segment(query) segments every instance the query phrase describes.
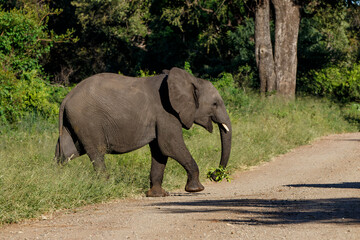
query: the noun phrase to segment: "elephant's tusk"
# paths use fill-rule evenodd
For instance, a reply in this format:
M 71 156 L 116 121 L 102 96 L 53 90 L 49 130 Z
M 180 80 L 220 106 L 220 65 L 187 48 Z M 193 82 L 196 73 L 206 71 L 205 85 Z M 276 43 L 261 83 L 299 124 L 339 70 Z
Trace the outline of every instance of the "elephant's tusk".
M 229 129 L 226 124 L 222 123 L 222 125 L 227 132 L 229 132 Z

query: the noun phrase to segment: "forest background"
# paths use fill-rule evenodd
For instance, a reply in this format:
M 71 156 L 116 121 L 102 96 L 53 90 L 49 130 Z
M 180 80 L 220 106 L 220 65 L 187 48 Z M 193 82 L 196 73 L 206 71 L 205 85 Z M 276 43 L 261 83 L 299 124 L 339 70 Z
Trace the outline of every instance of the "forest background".
M 196 76 L 215 81 L 225 77 L 237 88 L 259 90 L 260 86 L 259 73 L 255 57 L 255 21 L 256 9 L 262 1 L 238 0 L 179 1 L 159 0 L 51 0 L 0 0 L 0 120 L 2 124 L 10 124 L 18 121 L 30 112 L 51 118 L 57 115 L 59 103 L 72 86 L 88 76 L 101 72 L 113 72 L 133 76 L 143 76 L 159 73 L 174 66 L 191 69 Z M 299 29 L 297 53 L 298 57 L 296 87 L 297 94 L 324 96 L 341 103 L 353 103 L 352 108 L 359 109 L 360 93 L 360 1 L 341 1 L 309 0 L 307 1 L 293 1 L 300 9 L 301 20 Z M 271 38 L 274 43 L 275 12 L 271 4 L 270 23 Z

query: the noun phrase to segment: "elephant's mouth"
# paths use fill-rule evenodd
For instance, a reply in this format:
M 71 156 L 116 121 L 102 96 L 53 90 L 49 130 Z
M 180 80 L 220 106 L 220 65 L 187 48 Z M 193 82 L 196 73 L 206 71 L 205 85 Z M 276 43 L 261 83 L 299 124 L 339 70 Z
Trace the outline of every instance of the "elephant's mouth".
M 196 119 L 195 122 L 196 123 L 201 126 L 205 128 L 208 132 L 212 133 L 213 132 L 213 128 L 212 119 L 209 117 L 202 117 L 204 118 Z
M 208 132 L 212 133 L 213 131 L 213 122 L 217 124 L 218 124 L 219 128 L 223 130 L 226 133 L 230 131 L 229 127 L 224 123 L 222 122 L 220 122 L 215 119 L 211 117 L 206 117 L 208 118 L 199 119 L 201 120 L 197 120 L 194 122 L 205 128 Z
M 230 131 L 229 127 L 223 122 L 218 120 L 217 118 L 213 117 L 211 117 L 211 119 L 213 122 L 218 124 L 219 128 L 220 129 L 221 129 L 226 133 Z

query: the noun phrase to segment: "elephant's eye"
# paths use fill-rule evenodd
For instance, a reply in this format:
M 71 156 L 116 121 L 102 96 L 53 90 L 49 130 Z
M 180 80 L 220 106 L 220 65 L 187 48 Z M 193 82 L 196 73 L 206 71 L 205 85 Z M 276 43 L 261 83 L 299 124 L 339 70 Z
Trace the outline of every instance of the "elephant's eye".
M 212 105 L 214 106 L 212 107 L 217 107 L 218 105 L 217 101 L 216 103 L 215 101 Z

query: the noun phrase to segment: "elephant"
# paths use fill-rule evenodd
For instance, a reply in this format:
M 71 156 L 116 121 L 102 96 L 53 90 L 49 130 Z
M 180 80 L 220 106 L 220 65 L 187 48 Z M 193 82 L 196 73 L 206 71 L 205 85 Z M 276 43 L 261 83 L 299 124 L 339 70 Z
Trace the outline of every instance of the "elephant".
M 213 122 L 217 124 L 220 132 L 222 150 L 221 153 L 220 166 L 226 167 L 230 156 L 231 146 L 232 126 L 223 100 L 217 90 L 209 81 L 198 78 L 179 68 L 174 67 L 156 76 L 139 78 L 110 73 L 99 73 L 83 80 L 67 94 L 61 104 L 59 112 L 59 137 L 56 144 L 55 159 L 58 164 L 64 164 L 74 158 L 87 154 L 91 161 L 96 172 L 106 172 L 104 154 L 120 154 L 132 151 L 149 144 L 151 153 L 150 189 L 145 194 L 149 197 L 163 197 L 169 195 L 162 187 L 163 176 L 168 157 L 173 159 L 183 166 L 187 174 L 186 192 L 198 192 L 204 190 L 204 186 L 199 182 L 199 168 L 184 143 L 182 128 L 189 130 L 194 123 L 203 127 L 211 133 L 213 129 Z

